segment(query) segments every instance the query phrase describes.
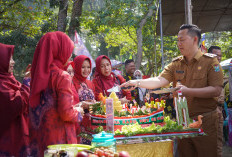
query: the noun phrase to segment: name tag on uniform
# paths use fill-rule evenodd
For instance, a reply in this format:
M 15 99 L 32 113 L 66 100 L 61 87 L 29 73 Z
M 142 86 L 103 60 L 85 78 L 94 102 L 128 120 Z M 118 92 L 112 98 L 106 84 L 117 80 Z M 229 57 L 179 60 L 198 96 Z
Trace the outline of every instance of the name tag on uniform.
M 176 70 L 176 73 L 183 74 L 185 72 L 181 70 Z

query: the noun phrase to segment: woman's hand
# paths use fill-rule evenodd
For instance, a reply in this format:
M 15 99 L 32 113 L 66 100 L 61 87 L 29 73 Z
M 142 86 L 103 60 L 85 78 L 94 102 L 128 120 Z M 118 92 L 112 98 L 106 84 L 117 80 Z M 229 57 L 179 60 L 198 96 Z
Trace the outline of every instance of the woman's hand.
M 121 102 L 121 104 L 129 103 L 130 101 L 125 98 L 127 97 L 124 97 L 118 100 L 122 101 Z
M 95 103 L 94 101 L 82 101 L 82 108 L 85 109 L 89 109 L 89 106 Z
M 89 109 L 89 106 L 97 102 L 94 100 L 87 100 L 85 101 L 80 102 L 74 106 L 76 107 L 80 107 L 84 109 Z
M 86 102 L 88 102 L 92 104 L 95 104 L 96 102 L 96 100 L 86 100 Z
M 25 78 L 31 78 L 31 64 L 28 64 L 28 65 L 25 72 L 24 77 Z
M 77 105 L 80 103 L 77 104 L 74 106 L 77 111 L 83 116 L 84 115 L 84 111 L 82 107 Z
M 123 89 L 123 90 L 127 91 L 131 91 L 135 89 L 138 83 L 137 84 L 138 80 L 130 80 L 120 85 L 121 89 L 123 87 L 129 87 L 131 88 Z

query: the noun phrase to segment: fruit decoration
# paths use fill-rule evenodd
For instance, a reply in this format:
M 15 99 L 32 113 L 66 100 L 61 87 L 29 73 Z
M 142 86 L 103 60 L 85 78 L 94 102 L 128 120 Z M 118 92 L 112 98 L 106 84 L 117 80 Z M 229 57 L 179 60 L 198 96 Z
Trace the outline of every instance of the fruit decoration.
M 112 92 L 109 97 L 110 98 L 114 99 L 113 100 L 113 104 L 114 108 L 113 106 L 114 110 L 121 111 L 122 109 L 121 100 L 120 102 L 115 92 Z
M 123 126 L 121 130 L 117 129 L 115 132 L 115 135 L 118 135 L 131 136 L 139 134 L 154 133 L 162 133 L 166 132 L 179 131 L 183 129 L 183 127 L 182 125 L 178 125 L 178 123 L 170 119 L 168 115 L 167 117 L 164 118 L 164 124 L 163 126 L 159 125 L 154 125 L 156 124 L 152 123 L 153 124 L 147 127 L 143 127 L 137 123 L 135 123 L 131 125 L 127 125 Z
M 87 152 L 83 151 L 79 152 L 78 153 L 76 156 L 77 157 L 88 157 L 89 156 Z
M 198 115 L 198 121 L 191 123 L 189 125 L 190 128 L 200 128 L 202 124 L 202 120 L 203 116 L 202 115 Z
M 151 113 L 153 113 L 160 110 L 160 111 L 164 109 L 166 101 L 164 100 L 162 100 L 156 99 L 154 103 L 154 101 L 151 101 L 150 105 L 147 101 L 145 104 L 146 105 L 141 108 L 138 106 L 134 106 L 131 104 L 126 104 L 126 103 L 122 105 L 117 96 L 115 93 L 116 92 L 112 92 L 110 96 L 108 97 L 113 99 L 114 111 L 114 116 L 117 117 L 126 117 L 137 116 L 148 115 Z M 94 115 L 105 115 L 106 109 L 106 105 L 104 105 L 104 102 L 100 101 L 102 102 L 97 102 L 97 103 L 90 106 L 90 113 Z M 106 98 L 107 99 L 106 97 L 102 97 L 101 101 L 102 100 Z M 101 92 L 100 95 L 102 96 Z
M 106 98 L 108 97 L 103 96 L 103 94 L 101 92 L 98 97 L 100 101 L 104 104 L 106 104 Z

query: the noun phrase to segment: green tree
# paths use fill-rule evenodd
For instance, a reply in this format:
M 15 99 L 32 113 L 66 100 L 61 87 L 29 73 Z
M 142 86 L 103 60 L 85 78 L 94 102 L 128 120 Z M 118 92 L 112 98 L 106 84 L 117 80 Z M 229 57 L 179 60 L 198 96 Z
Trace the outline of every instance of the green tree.
M 224 60 L 232 57 L 232 32 L 230 31 L 225 31 L 223 32 L 208 32 L 204 34 L 206 35 L 205 44 L 206 48 L 208 48 L 213 45 L 216 46 L 217 46 L 221 47 L 222 51 L 222 60 Z
M 115 0 L 113 1 L 105 0 L 104 6 L 99 10 L 97 10 L 101 7 L 96 7 L 96 11 L 90 11 L 86 12 L 84 10 L 82 18 L 88 19 L 84 23 L 84 28 L 89 29 L 92 34 L 103 34 L 105 37 L 105 41 L 108 45 L 107 44 L 107 48 L 116 47 L 120 47 L 120 54 L 122 55 L 130 53 L 132 57 L 136 60 L 136 67 L 139 68 L 141 64 L 143 56 L 144 50 L 147 50 L 146 46 L 143 46 L 144 42 L 143 43 L 144 27 L 147 23 L 152 24 L 150 21 L 154 13 L 156 13 L 157 5 L 157 1 L 152 0 L 148 1 L 144 1 L 142 0 L 138 1 L 126 0 Z M 93 9 L 92 7 L 89 8 Z M 154 34 L 154 32 L 151 33 Z
M 1 34 L 6 33 L 8 33 L 13 30 L 18 30 L 25 34 L 29 36 L 33 36 L 41 32 L 41 26 L 49 19 L 52 14 L 52 13 L 49 9 L 49 8 L 48 4 L 46 0 L 30 1 L 32 0 L 1 0 L 0 3 L 0 30 Z
M 116 59 L 122 61 L 129 58 L 136 60 L 137 68 L 140 68 L 147 75 L 158 74 L 161 69 L 160 37 L 156 34 L 158 14 L 158 0 L 152 0 L 84 0 L 40 0 L 36 1 L 28 0 L 2 0 L 0 3 L 0 42 L 7 44 L 11 44 L 16 45 L 14 57 L 16 61 L 15 69 L 17 76 L 22 76 L 24 70 L 27 64 L 31 63 L 36 44 L 42 35 L 47 32 L 58 30 L 68 33 L 72 39 L 76 29 L 85 42 L 88 49 L 94 58 L 102 54 L 108 55 L 112 59 Z M 217 45 L 222 47 L 223 55 L 222 61 L 232 56 L 231 48 L 232 36 L 230 31 L 228 32 L 214 32 L 206 33 L 206 46 L 208 49 L 210 45 Z M 165 64 L 171 63 L 172 58 L 180 55 L 177 46 L 176 36 L 164 36 L 164 52 Z
M 49 3 L 45 0 L 34 1 L 28 0 L 11 0 L 7 1 L 4 0 L 0 1 L 0 43 L 15 45 L 14 57 L 15 63 L 14 73 L 19 80 L 23 77 L 23 73 L 27 65 L 32 62 L 33 56 L 37 42 L 43 34 L 49 31 L 54 31 L 56 27 L 53 22 L 54 18 L 53 13 L 49 8 Z

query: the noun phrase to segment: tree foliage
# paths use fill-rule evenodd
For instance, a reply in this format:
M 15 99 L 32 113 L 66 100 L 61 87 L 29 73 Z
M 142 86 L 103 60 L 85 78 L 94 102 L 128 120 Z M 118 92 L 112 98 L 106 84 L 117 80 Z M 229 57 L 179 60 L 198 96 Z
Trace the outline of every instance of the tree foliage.
M 221 47 L 222 51 L 222 60 L 224 60 L 232 57 L 232 33 L 230 30 L 229 32 L 225 31 L 223 32 L 209 32 L 204 35 L 206 35 L 205 44 L 206 42 L 206 47 L 209 48 L 209 47 L 215 45 L 213 46 L 217 46 Z
M 16 76 L 20 81 L 24 75 L 24 73 L 28 64 L 29 64 L 32 62 L 33 56 L 37 42 L 41 36 L 28 37 L 21 32 L 19 31 L 12 31 L 11 33 L 4 36 L 0 36 L 0 42 L 3 43 L 13 45 L 15 45 L 14 55 L 13 59 L 15 60 L 14 73 L 15 77 Z
M 111 58 L 123 61 L 128 58 L 136 60 L 144 74 L 148 75 L 155 74 L 157 75 L 161 69 L 161 55 L 160 38 L 156 33 L 157 27 L 158 9 L 157 0 L 70 0 L 40 0 L 36 1 L 30 0 L 2 0 L 0 3 L 0 42 L 7 44 L 16 45 L 14 57 L 16 62 L 15 69 L 17 76 L 23 76 L 24 68 L 31 62 L 36 45 L 41 36 L 45 33 L 51 31 L 60 30 L 66 32 L 72 38 L 75 29 L 77 30 L 85 43 L 88 49 L 94 58 L 102 54 L 107 55 Z M 231 57 L 232 49 L 232 33 L 231 32 L 212 32 L 206 33 L 206 47 L 208 48 L 212 45 L 216 45 L 222 47 L 223 56 L 222 60 L 226 59 Z M 164 53 L 165 65 L 171 62 L 172 58 L 180 55 L 177 46 L 177 36 L 164 36 Z M 137 61 L 139 57 L 141 60 Z
M 157 5 L 154 0 L 147 1 L 139 0 L 141 1 L 123 0 L 116 0 L 112 1 L 106 0 L 104 2 L 105 5 L 100 9 L 97 6 L 95 11 L 92 6 L 88 8 L 91 9 L 86 12 L 84 10 L 82 18 L 88 19 L 83 23 L 84 28 L 88 30 L 90 35 L 100 34 L 104 36 L 105 42 L 108 44 L 106 48 L 110 49 L 114 47 L 118 47 L 120 51 L 120 55 L 126 54 L 126 58 L 128 53 L 130 54 L 129 57 L 139 61 L 136 63 L 140 66 L 143 56 L 144 50 L 149 49 L 145 46 L 143 46 L 143 35 L 147 34 L 143 28 L 147 24 L 152 25 L 151 21 L 151 17 L 155 12 Z M 150 31 L 153 35 L 155 29 L 151 29 L 154 31 Z M 150 43 L 153 41 L 149 41 Z
M 19 30 L 24 34 L 28 35 L 29 36 L 33 36 L 36 34 L 40 33 L 42 25 L 47 21 L 48 21 L 50 17 L 53 13 L 49 10 L 47 1 L 45 0 L 32 1 L 30 0 L 1 0 L 0 3 L 0 32 L 9 32 L 12 30 Z
M 16 77 L 20 78 L 23 77 L 23 73 L 27 65 L 32 62 L 33 56 L 35 49 L 36 45 L 42 34 L 50 31 L 54 31 L 56 27 L 53 22 L 54 20 L 53 12 L 49 8 L 49 3 L 45 0 L 31 1 L 33 0 L 2 0 L 0 3 L 0 43 L 15 45 L 14 58 L 16 63 L 14 69 Z

